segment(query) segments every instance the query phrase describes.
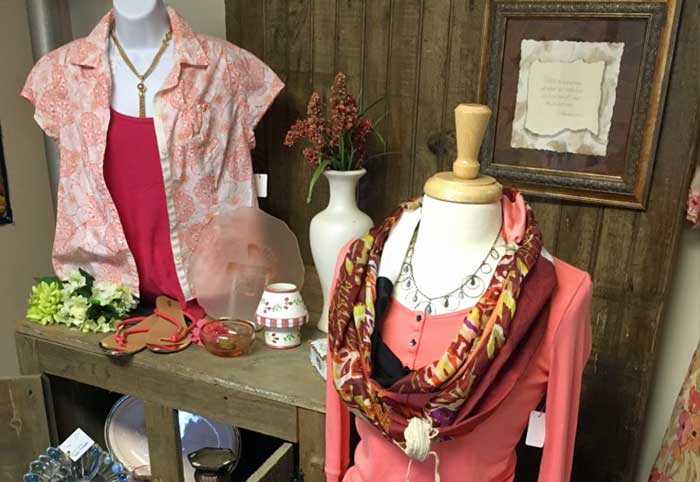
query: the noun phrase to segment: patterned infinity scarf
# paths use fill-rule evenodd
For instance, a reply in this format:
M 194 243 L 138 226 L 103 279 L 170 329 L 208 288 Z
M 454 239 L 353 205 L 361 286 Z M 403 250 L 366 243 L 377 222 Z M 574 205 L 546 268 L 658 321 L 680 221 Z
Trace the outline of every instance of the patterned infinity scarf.
M 329 356 L 336 388 L 341 398 L 351 411 L 367 421 L 400 446 L 405 447 L 404 432 L 413 418 L 429 422 L 434 434 L 431 438 L 445 439 L 465 434 L 474 428 L 467 422 L 480 420 L 502 400 L 515 382 L 514 370 L 523 370 L 542 337 L 544 323 L 536 323 L 543 317 L 556 282 L 553 268 L 550 262 L 540 257 L 542 238 L 532 210 L 526 205 L 526 226 L 522 242 L 499 262 L 489 286 L 479 302 L 469 311 L 451 344 L 439 359 L 419 369 L 411 371 L 385 390 L 373 377 L 372 336 L 375 326 L 375 312 L 377 273 L 385 242 L 392 228 L 404 212 L 418 208 L 417 203 L 408 203 L 401 206 L 382 223 L 351 244 L 340 270 L 330 310 L 329 337 Z M 524 280 L 535 271 L 527 304 L 515 319 Z M 520 194 L 508 189 L 504 194 L 510 201 Z M 406 398 L 398 395 L 414 395 L 412 404 L 405 403 Z M 495 390 L 503 393 L 491 396 Z

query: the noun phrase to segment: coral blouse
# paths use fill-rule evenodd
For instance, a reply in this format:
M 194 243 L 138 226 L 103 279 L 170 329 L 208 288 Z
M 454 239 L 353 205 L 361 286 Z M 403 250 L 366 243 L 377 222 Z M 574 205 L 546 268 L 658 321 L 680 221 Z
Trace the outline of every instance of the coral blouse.
M 582 372 L 591 349 L 591 332 L 589 313 L 592 286 L 589 275 L 555 258 L 554 266 L 558 284 L 552 298 L 545 336 L 540 348 L 510 394 L 493 414 L 468 435 L 450 441 L 432 444 L 440 459 L 439 470 L 442 482 L 512 482 L 515 476 L 516 458 L 515 448 L 528 423 L 530 413 L 547 394 L 545 441 L 538 482 L 567 482 L 570 477 L 577 424 Z M 326 473 L 328 482 L 405 482 L 409 459 L 403 452 L 371 425 L 357 417 L 356 426 L 361 439 L 355 452 L 354 465 L 348 471 L 350 424 L 349 412 L 336 393 L 329 371 L 326 404 Z M 382 338 L 405 366 L 416 369 L 437 359 L 452 340 L 467 311 L 436 315 L 411 310 L 392 299 L 385 316 Z M 414 461 L 408 479 L 412 482 L 434 482 L 435 459 L 431 455 L 423 463 Z

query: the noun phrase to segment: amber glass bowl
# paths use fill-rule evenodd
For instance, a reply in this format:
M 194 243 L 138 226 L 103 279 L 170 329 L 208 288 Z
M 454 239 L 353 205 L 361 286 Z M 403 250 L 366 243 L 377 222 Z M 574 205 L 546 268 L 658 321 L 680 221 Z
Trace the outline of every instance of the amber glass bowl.
M 246 354 L 250 349 L 255 339 L 255 326 L 252 322 L 241 320 L 218 319 L 210 321 L 201 329 L 200 338 L 206 349 L 212 354 L 223 357 L 236 357 Z

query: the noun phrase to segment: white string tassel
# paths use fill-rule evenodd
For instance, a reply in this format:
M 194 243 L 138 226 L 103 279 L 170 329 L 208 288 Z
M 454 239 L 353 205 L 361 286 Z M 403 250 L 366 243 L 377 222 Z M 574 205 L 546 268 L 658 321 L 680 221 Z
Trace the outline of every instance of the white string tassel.
M 434 476 L 435 482 L 440 482 L 439 467 L 439 457 L 436 452 L 430 450 L 432 441 L 439 435 L 439 431 L 432 426 L 432 421 L 428 418 L 422 418 L 414 417 L 409 420 L 408 427 L 404 430 L 404 437 L 406 446 L 403 450 L 406 455 L 410 458 L 406 475 L 405 481 L 408 482 L 413 460 L 417 460 L 421 462 L 425 461 L 429 455 L 433 455 L 435 459 L 435 465 Z

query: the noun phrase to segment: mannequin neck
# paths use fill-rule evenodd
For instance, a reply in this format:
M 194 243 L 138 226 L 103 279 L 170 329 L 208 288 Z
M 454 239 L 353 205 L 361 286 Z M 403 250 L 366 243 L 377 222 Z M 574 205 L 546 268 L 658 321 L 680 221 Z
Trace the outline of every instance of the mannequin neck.
M 416 252 L 429 251 L 433 257 L 460 259 L 467 253 L 480 257 L 490 249 L 500 232 L 502 224 L 502 207 L 500 202 L 488 204 L 475 204 L 457 203 L 439 200 L 426 195 L 423 200 L 421 219 L 416 241 Z
M 162 0 L 113 0 L 114 12 L 115 32 L 117 37 L 125 49 L 136 49 L 143 50 L 158 49 L 161 45 L 164 36 L 170 28 L 169 14 Z

